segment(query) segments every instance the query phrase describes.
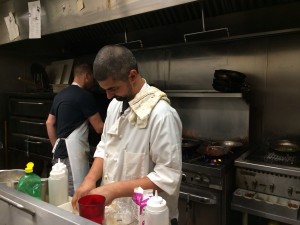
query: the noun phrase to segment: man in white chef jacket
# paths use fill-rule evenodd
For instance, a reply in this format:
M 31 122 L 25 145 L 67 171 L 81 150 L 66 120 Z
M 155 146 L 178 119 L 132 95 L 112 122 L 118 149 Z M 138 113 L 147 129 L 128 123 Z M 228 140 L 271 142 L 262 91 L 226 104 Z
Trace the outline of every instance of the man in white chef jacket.
M 115 199 L 130 203 L 134 188 L 139 187 L 146 189 L 158 190 L 160 195 L 167 201 L 170 214 L 170 220 L 178 218 L 178 202 L 182 163 L 181 154 L 182 126 L 181 121 L 175 109 L 170 106 L 170 102 L 165 93 L 153 87 L 149 86 L 139 73 L 136 60 L 132 52 L 123 46 L 109 45 L 99 50 L 94 62 L 94 76 L 106 93 L 108 98 L 113 99 L 109 106 L 102 136 L 94 155 L 94 162 L 84 181 L 74 194 L 72 202 L 74 209 L 78 199 L 87 194 L 99 194 L 106 197 L 106 205 L 110 204 Z M 102 177 L 102 184 L 96 188 L 96 181 Z

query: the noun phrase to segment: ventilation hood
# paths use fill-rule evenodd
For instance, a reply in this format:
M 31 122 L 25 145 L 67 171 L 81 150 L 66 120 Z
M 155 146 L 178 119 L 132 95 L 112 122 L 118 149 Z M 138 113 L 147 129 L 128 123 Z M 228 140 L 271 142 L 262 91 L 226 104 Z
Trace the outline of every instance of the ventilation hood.
M 201 31 L 202 27 L 201 8 L 201 1 L 203 5 L 205 20 L 207 29 L 216 29 L 222 27 L 228 27 L 230 36 L 243 35 L 253 33 L 274 31 L 300 28 L 300 0 L 249 0 L 245 1 L 235 0 L 163 0 L 126 0 L 122 1 L 114 0 L 85 0 L 85 9 L 78 11 L 74 2 L 70 0 L 41 0 L 42 10 L 42 38 L 28 40 L 28 10 L 27 1 L 11 0 L 0 0 L 0 13 L 4 18 L 10 10 L 15 14 L 21 36 L 14 41 L 9 41 L 5 23 L 0 24 L 1 35 L 0 40 L 0 49 L 12 51 L 21 49 L 32 54 L 40 54 L 41 51 L 56 54 L 80 54 L 95 51 L 105 44 L 125 42 L 125 33 L 128 41 L 141 40 L 146 47 L 171 44 L 184 42 L 183 37 L 186 33 Z

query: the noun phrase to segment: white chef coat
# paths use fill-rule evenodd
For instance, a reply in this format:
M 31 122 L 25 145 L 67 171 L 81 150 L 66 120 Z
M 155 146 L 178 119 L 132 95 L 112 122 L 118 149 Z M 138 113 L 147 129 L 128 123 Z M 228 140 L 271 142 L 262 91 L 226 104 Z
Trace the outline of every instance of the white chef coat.
M 165 192 L 159 193 L 167 202 L 170 214 L 170 218 L 178 218 L 178 205 L 179 189 L 181 180 L 182 158 L 181 150 L 182 126 L 178 113 L 165 100 L 160 100 L 153 109 L 146 128 L 142 129 L 135 125 L 130 124 L 128 120 L 128 116 L 131 109 L 130 106 L 121 116 L 122 102 L 113 99 L 108 108 L 107 115 L 101 139 L 95 152 L 94 157 L 100 157 L 104 159 L 104 166 L 103 171 L 102 184 L 106 184 L 123 180 L 128 180 L 140 178 L 146 176 Z M 142 92 L 150 87 L 146 82 L 140 91 Z

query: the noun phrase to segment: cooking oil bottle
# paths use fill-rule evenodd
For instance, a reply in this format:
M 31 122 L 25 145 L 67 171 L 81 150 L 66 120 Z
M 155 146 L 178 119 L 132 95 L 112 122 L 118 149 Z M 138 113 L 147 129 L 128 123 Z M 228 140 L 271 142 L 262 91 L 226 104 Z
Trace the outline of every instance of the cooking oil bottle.
M 34 197 L 38 199 L 41 199 L 41 179 L 37 174 L 33 173 L 34 162 L 28 162 L 25 169 L 25 173 L 20 179 L 17 186 L 17 190 L 24 193 Z

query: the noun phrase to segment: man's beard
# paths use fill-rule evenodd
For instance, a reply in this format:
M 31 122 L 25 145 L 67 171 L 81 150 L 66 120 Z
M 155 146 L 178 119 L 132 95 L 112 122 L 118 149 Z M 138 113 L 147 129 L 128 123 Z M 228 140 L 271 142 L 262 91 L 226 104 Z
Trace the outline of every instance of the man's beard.
M 131 86 L 127 86 L 130 88 L 128 88 L 129 90 L 127 95 L 125 96 L 114 96 L 115 99 L 119 101 L 126 101 L 128 102 L 132 100 L 135 96 L 134 94 L 133 96 L 133 91 Z
M 114 96 L 115 99 L 119 101 L 128 101 L 128 97 L 126 96 L 122 97 L 124 96 Z

